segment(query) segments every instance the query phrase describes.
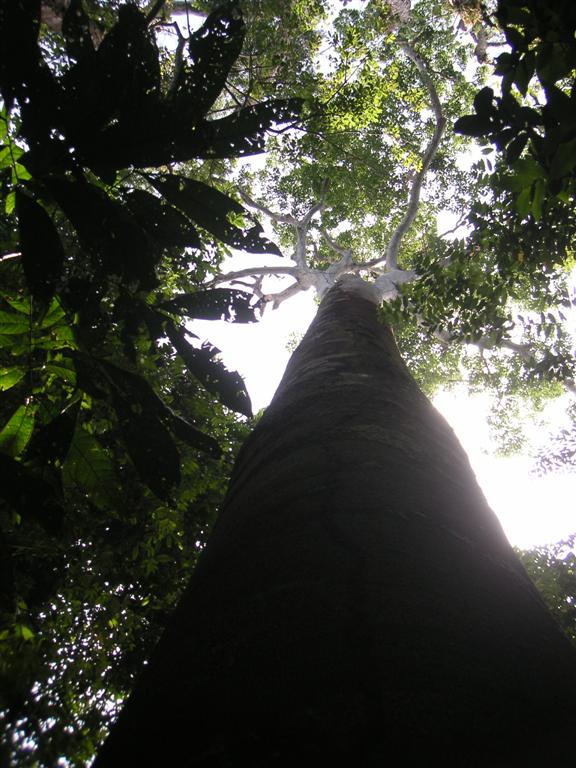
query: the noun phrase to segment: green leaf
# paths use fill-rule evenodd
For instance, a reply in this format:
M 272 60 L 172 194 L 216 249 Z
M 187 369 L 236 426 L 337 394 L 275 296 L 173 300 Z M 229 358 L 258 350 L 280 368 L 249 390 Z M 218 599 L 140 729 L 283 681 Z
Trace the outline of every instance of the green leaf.
M 12 457 L 20 456 L 26 447 L 32 435 L 35 420 L 36 406 L 27 404 L 18 407 L 0 432 L 0 450 Z
M 68 491 L 79 489 L 90 496 L 96 505 L 104 508 L 119 503 L 118 487 L 113 465 L 108 455 L 94 436 L 78 423 L 62 469 L 62 476 L 64 488 Z
M 0 311 L 0 334 L 5 335 L 21 334 L 30 332 L 30 319 L 21 314 L 9 313 L 4 311 Z
M 18 367 L 6 368 L 0 368 L 0 391 L 5 391 L 11 388 L 20 382 L 26 376 L 26 368 L 19 366 Z
M 32 296 L 44 302 L 48 301 L 53 295 L 58 281 L 61 275 L 64 261 L 64 250 L 57 231 L 50 217 L 41 205 L 26 194 L 17 189 L 16 194 L 16 212 L 18 220 L 20 241 L 22 253 L 22 262 L 27 285 Z

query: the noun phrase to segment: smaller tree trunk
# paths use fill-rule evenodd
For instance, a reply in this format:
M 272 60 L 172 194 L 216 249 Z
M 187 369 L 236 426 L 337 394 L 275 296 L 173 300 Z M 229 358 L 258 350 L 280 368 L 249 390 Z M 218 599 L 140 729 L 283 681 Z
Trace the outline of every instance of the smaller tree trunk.
M 292 359 L 275 398 L 239 455 L 224 507 L 191 584 L 153 658 L 96 762 L 96 768 L 131 765 L 278 768 L 320 766 L 448 765 L 484 768 L 573 764 L 572 730 L 575 710 L 576 657 L 517 560 L 475 480 L 466 456 L 448 425 L 423 396 L 401 360 L 390 331 L 378 321 L 374 304 L 345 281 L 328 292 L 312 325 Z

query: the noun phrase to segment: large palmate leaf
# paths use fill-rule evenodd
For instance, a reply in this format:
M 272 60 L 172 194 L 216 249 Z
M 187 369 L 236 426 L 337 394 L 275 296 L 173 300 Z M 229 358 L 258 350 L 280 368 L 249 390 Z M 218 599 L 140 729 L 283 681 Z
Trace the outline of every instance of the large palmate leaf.
M 112 386 L 112 390 L 114 406 L 124 420 L 128 417 L 127 412 L 136 410 L 141 413 L 146 413 L 158 420 L 178 437 L 191 446 L 215 456 L 219 456 L 221 451 L 216 440 L 197 429 L 172 410 L 155 391 L 146 379 L 141 376 L 105 360 L 90 359 L 77 355 L 74 363 L 79 372 L 79 382 L 88 383 L 93 388 L 96 379 L 97 384 L 96 397 L 106 397 L 105 378 Z
M 223 363 L 214 358 L 221 352 L 215 347 L 206 343 L 199 348 L 194 347 L 186 340 L 186 331 L 171 324 L 167 324 L 166 330 L 170 340 L 190 371 L 204 386 L 208 391 L 217 395 L 223 404 L 232 409 L 247 416 L 252 416 L 252 409 L 250 399 L 243 380 L 237 372 L 227 370 Z
M 150 179 L 154 185 L 168 201 L 183 211 L 195 222 L 226 244 L 253 253 L 272 253 L 281 255 L 277 246 L 263 236 L 263 229 L 258 223 L 246 230 L 241 229 L 230 222 L 229 218 L 231 214 L 247 213 L 242 205 L 225 194 L 199 181 L 176 175 L 172 175 L 162 178 L 154 177 Z
M 217 288 L 192 293 L 176 295 L 169 300 L 162 302 L 159 306 L 164 309 L 181 313 L 193 318 L 212 320 L 224 320 L 232 322 L 254 322 L 258 320 L 256 313 L 257 307 L 252 305 L 253 295 L 243 291 L 232 289 Z
M 16 194 L 16 211 L 18 219 L 20 242 L 22 253 L 22 263 L 28 288 L 32 296 L 46 302 L 53 296 L 57 282 L 61 274 L 64 260 L 64 250 L 57 231 L 50 217 L 42 206 L 26 194 L 17 189 Z

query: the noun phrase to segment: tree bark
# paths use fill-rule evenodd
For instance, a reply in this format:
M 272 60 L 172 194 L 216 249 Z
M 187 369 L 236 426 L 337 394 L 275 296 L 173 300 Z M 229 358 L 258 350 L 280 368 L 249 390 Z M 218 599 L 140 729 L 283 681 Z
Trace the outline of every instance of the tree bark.
M 274 399 L 240 453 L 221 514 L 190 585 L 149 666 L 95 763 L 96 768 L 128 766 L 271 767 L 417 765 L 482 766 L 572 765 L 576 654 L 556 625 L 513 552 L 477 484 L 465 454 L 448 425 L 419 390 L 400 358 L 391 331 L 378 321 L 375 304 L 343 281 L 328 292 L 310 329 L 293 356 Z

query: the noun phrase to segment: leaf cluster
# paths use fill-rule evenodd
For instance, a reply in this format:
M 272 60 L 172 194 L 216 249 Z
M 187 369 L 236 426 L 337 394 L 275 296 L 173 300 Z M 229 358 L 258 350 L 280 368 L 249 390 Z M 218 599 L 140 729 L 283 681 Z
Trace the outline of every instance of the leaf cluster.
M 510 170 L 506 178 L 515 199 L 518 213 L 524 218 L 529 214 L 537 220 L 541 218 L 548 205 L 558 205 L 558 200 L 568 205 L 573 198 L 576 175 L 576 84 L 574 76 L 576 69 L 576 10 L 570 0 L 557 0 L 544 4 L 537 1 L 500 0 L 496 14 L 497 22 L 503 31 L 510 50 L 499 54 L 494 74 L 500 78 L 501 95 L 496 96 L 492 88 L 486 86 L 478 92 L 474 100 L 475 114 L 462 116 L 455 122 L 455 131 L 469 136 L 485 138 L 497 146 Z

